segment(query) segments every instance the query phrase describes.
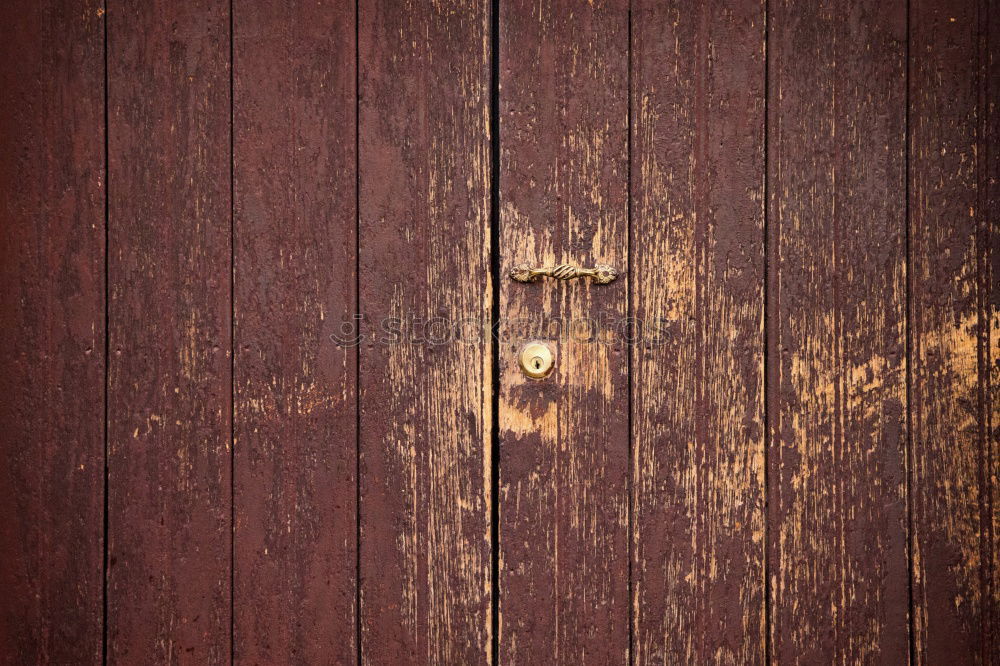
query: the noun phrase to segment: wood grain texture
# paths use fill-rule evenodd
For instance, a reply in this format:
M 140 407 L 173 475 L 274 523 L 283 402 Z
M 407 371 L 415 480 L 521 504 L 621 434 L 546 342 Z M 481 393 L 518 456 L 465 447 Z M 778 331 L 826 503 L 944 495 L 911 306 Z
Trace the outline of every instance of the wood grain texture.
M 500 213 L 501 319 L 505 324 L 500 342 L 499 663 L 624 663 L 628 654 L 628 351 L 619 338 L 627 312 L 627 278 L 600 287 L 585 280 L 523 284 L 511 281 L 506 273 L 515 265 L 606 264 L 623 271 L 627 268 L 628 88 L 628 3 L 581 3 L 559 0 L 530 3 L 515 0 L 500 2 Z M 515 359 L 521 344 L 534 337 L 546 339 L 557 355 L 554 373 L 543 381 L 528 380 Z
M 355 313 L 356 182 L 355 173 L 355 10 L 353 3 L 239 2 L 234 3 L 234 180 L 235 454 L 234 658 L 245 663 L 350 664 L 356 660 L 356 346 L 337 345 L 335 337 Z
M 481 327 L 488 324 L 491 300 L 489 266 L 489 3 L 478 0 L 454 0 L 432 4 L 366 0 L 359 5 L 360 306 L 365 319 L 360 374 L 361 406 L 361 610 L 362 658 L 365 663 L 484 663 L 490 654 L 490 500 L 491 346 Z M 466 338 L 456 339 L 452 334 L 462 323 Z
M 905 437 L 905 68 L 906 3 L 854 0 L 833 5 L 772 1 L 769 6 L 768 243 L 768 278 L 769 552 L 772 658 L 779 663 L 905 663 L 908 654 Z
M 632 8 L 632 170 L 631 291 L 636 340 L 633 349 L 633 647 L 635 664 L 761 663 L 765 658 L 763 343 L 764 242 L 764 3 L 721 0 L 700 4 L 637 1 Z
M 1000 324 L 996 270 L 998 243 L 996 184 L 997 170 L 997 64 L 1000 12 L 985 1 L 911 2 L 910 85 L 910 211 L 912 378 L 912 549 L 914 657 L 915 663 L 999 663 L 997 601 L 997 407 L 995 395 Z
M 105 220 L 103 2 L 66 3 L 55 1 L 18 0 L 0 3 L 0 24 L 4 25 L 0 49 L 0 86 L 4 100 L 0 123 L 0 350 L 0 504 L 5 510 L 0 526 L 0 584 L 4 597 L 0 612 L 0 664 L 93 663 L 100 661 L 102 636 L 104 397 L 104 264 Z
M 979 188 L 981 225 L 977 236 L 979 247 L 980 285 L 979 300 L 982 313 L 980 329 L 980 398 L 982 402 L 983 422 L 980 427 L 985 445 L 984 471 L 990 494 L 982 512 L 989 533 L 984 541 L 985 561 L 989 568 L 985 577 L 985 595 L 987 602 L 983 625 L 986 639 L 984 662 L 1000 663 L 1000 638 L 994 629 L 1000 626 L 1000 394 L 1000 258 L 1000 11 L 995 4 L 980 3 L 980 65 L 983 78 L 980 88 L 980 136 L 984 138 L 983 157 L 978 164 L 982 184 Z
M 108 662 L 227 664 L 230 660 L 231 437 L 231 265 L 229 7 L 223 2 L 147 0 L 116 3 L 108 12 L 109 140 L 109 373 Z

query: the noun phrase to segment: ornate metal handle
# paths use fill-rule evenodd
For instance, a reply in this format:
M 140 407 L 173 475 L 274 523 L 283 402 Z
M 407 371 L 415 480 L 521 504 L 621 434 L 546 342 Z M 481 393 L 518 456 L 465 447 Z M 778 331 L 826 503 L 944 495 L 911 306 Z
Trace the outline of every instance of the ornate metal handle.
M 615 280 L 619 274 L 618 270 L 606 265 L 597 265 L 592 268 L 582 268 L 568 264 L 563 264 L 553 267 L 547 267 L 533 268 L 527 265 L 519 265 L 510 270 L 510 277 L 515 281 L 527 283 L 535 282 L 541 277 L 550 277 L 565 281 L 577 278 L 590 277 L 595 284 L 606 284 Z

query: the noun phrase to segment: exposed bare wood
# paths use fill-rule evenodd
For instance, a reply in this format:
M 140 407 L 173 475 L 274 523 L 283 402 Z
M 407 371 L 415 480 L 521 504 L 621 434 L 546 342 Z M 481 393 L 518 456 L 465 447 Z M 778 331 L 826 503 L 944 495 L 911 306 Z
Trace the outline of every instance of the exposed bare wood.
M 637 1 L 632 11 L 632 311 L 636 326 L 633 352 L 633 646 L 635 664 L 761 663 L 765 655 L 763 330 L 764 256 L 764 3 L 720 0 L 702 4 Z
M 542 656 L 557 663 L 624 663 L 628 653 L 628 350 L 619 338 L 627 311 L 627 279 L 604 285 L 549 280 L 523 285 L 505 277 L 513 266 L 606 265 L 622 271 L 627 267 L 628 87 L 628 6 L 624 1 L 592 4 L 555 0 L 538 3 L 500 2 L 500 93 L 501 319 L 507 323 L 500 344 L 499 650 L 501 663 L 533 663 Z M 534 336 L 548 339 L 557 355 L 554 373 L 542 382 L 524 377 L 516 360 L 520 344 Z M 561 336 L 554 327 L 528 335 L 519 323 L 561 320 Z
M 769 548 L 772 659 L 777 663 L 905 663 L 908 655 L 905 434 L 906 383 L 905 84 L 906 15 L 904 1 L 856 0 L 836 4 L 807 4 L 778 0 L 769 3 L 769 282 L 768 286 Z
M 364 0 L 359 7 L 360 87 L 360 302 L 365 321 L 360 374 L 361 408 L 361 654 L 364 663 L 484 663 L 491 651 L 490 433 L 491 415 L 490 337 L 484 329 L 490 314 L 489 139 L 489 2 L 462 0 L 410 5 L 384 0 Z

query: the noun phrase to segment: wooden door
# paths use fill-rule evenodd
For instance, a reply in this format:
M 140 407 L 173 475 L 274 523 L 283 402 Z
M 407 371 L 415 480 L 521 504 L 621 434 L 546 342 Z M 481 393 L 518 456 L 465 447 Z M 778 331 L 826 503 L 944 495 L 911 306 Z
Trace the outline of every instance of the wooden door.
M 0 178 L 3 262 L 0 482 L 0 653 L 3 663 L 372 664 L 1000 663 L 1000 561 L 998 505 L 1000 173 L 1000 9 L 986 0 L 791 2 L 784 0 L 541 0 L 359 1 L 352 3 L 263 0 L 11 0 L 0 7 Z M 546 378 L 527 377 L 518 355 L 529 341 L 546 344 L 556 361 Z M 608 265 L 618 278 L 601 285 L 575 271 Z M 556 274 L 523 283 L 510 276 L 521 265 Z

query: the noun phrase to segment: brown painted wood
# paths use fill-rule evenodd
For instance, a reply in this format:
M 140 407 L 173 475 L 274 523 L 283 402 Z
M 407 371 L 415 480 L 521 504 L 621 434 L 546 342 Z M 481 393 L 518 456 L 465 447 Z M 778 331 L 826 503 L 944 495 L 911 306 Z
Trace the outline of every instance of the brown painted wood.
M 632 7 L 632 173 L 631 288 L 635 338 L 633 350 L 633 647 L 635 664 L 762 663 L 765 649 L 763 331 L 764 253 L 764 3 L 718 1 L 701 4 L 639 1 Z
M 109 139 L 109 436 L 108 659 L 110 663 L 163 662 L 217 664 L 230 662 L 231 437 L 231 267 L 229 11 L 227 3 L 153 0 L 115 4 L 108 13 Z
M 0 48 L 0 86 L 4 100 L 0 124 L 0 349 L 0 503 L 5 510 L 0 526 L 0 582 L 4 599 L 0 613 L 0 663 L 96 663 L 101 657 L 102 618 L 104 407 L 104 258 L 105 224 L 103 2 L 66 3 L 55 1 L 17 0 L 0 4 L 0 22 L 4 27 Z
M 362 660 L 367 663 L 484 663 L 490 652 L 490 461 L 491 346 L 481 329 L 490 319 L 489 143 L 489 3 L 466 0 L 406 7 L 384 0 L 365 0 L 359 4 L 360 132 L 360 302 L 365 321 L 360 372 L 361 410 L 361 541 L 360 548 Z M 462 321 L 466 339 L 448 337 Z
M 770 2 L 768 166 L 768 403 L 770 438 L 768 465 L 769 525 L 768 531 L 772 658 L 779 663 L 904 663 L 907 658 L 908 583 L 906 542 L 905 391 L 905 3 L 858 0 L 836 5 Z
M 1000 11 L 986 2 L 959 1 L 935 2 L 911 2 L 910 85 L 910 309 L 912 344 L 912 540 L 914 661 L 918 663 L 998 663 L 997 568 L 997 405 L 994 391 L 997 384 L 1000 319 L 996 273 L 998 238 L 996 186 L 997 168 L 997 80 L 1000 31 Z
M 979 427 L 985 447 L 984 468 L 980 478 L 985 478 L 989 489 L 988 502 L 981 513 L 987 526 L 987 536 L 984 540 L 984 561 L 988 567 L 984 593 L 987 603 L 983 618 L 984 662 L 1000 663 L 1000 639 L 994 629 L 1000 625 L 1000 501 L 1000 375 L 1000 274 L 1000 12 L 995 4 L 981 3 L 979 15 L 980 35 L 978 61 L 982 78 L 980 88 L 979 132 L 984 141 L 982 158 L 977 165 L 980 175 L 978 208 L 981 222 L 977 236 L 979 251 L 981 325 L 980 330 L 980 392 L 983 420 Z
M 355 313 L 356 182 L 355 171 L 355 9 L 353 3 L 239 2 L 234 3 L 234 170 L 235 464 L 234 657 L 242 663 L 348 664 L 356 661 L 356 346 L 338 345 L 334 337 Z
M 107 660 L 111 663 L 355 663 L 598 663 L 997 663 L 1000 659 L 1000 535 L 997 384 L 1000 380 L 1000 159 L 1000 11 L 987 0 L 821 2 L 499 2 L 500 229 L 490 229 L 491 2 L 463 0 L 409 7 L 385 0 L 339 3 L 151 0 L 72 5 L 14 0 L 0 8 L 2 245 L 0 499 L 8 514 L 0 530 L 0 663 L 97 663 L 102 656 L 103 576 L 107 576 Z M 614 284 L 509 281 L 514 264 L 611 264 L 627 273 Z M 540 383 L 523 377 L 515 354 L 532 337 L 547 340 L 558 354 L 555 373 Z M 496 295 L 502 320 L 497 379 L 486 329 Z M 349 338 L 356 309 L 366 315 L 360 347 Z M 500 460 L 492 460 L 490 425 L 498 418 Z M 491 598 L 492 554 L 497 554 L 499 598 Z M 497 501 L 499 544 L 491 541 L 491 503 Z M 103 539 L 106 454 L 108 543 Z
M 506 274 L 514 265 L 603 264 L 627 270 L 628 90 L 629 12 L 625 1 L 593 5 L 559 0 L 531 4 L 513 0 L 500 3 L 500 317 L 505 324 L 499 344 L 500 385 L 499 606 L 499 663 L 624 663 L 628 654 L 628 351 L 619 338 L 627 312 L 627 277 L 601 287 L 585 281 L 513 283 Z M 534 336 L 548 340 L 558 356 L 553 374 L 543 382 L 525 378 L 516 359 L 521 344 Z M 521 324 L 532 319 L 554 322 L 533 331 Z

